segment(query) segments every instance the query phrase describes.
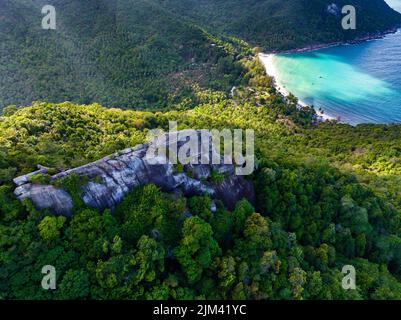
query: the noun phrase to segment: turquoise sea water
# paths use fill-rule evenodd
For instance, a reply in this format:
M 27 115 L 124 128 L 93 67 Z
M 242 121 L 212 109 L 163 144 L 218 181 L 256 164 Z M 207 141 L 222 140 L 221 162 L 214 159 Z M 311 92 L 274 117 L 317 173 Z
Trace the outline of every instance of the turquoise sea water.
M 291 92 L 303 102 L 313 106 L 317 109 L 322 108 L 325 114 L 329 116 L 351 124 L 366 123 L 388 123 L 401 122 L 401 31 L 389 35 L 384 38 L 355 45 L 346 45 L 302 53 L 281 54 L 273 57 L 273 64 L 276 70 L 277 80 L 287 91 Z

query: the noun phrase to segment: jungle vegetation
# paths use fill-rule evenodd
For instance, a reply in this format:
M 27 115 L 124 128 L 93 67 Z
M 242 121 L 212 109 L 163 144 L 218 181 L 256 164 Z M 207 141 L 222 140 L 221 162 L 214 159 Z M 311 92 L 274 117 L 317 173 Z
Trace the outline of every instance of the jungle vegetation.
M 190 14 L 182 1 L 172 10 L 170 1 L 134 1 L 52 1 L 59 10 L 57 34 L 40 31 L 40 7 L 45 1 L 0 0 L 0 9 L 11 14 L 0 16 L 0 71 L 0 165 L 0 299 L 401 299 L 401 195 L 399 190 L 401 169 L 401 129 L 399 125 L 346 125 L 335 121 L 319 123 L 312 108 L 299 108 L 295 96 L 285 98 L 279 94 L 257 58 L 258 50 L 233 36 L 266 41 L 265 45 L 280 48 L 306 44 L 332 35 L 331 40 L 339 38 L 337 33 L 328 27 L 316 33 L 307 32 L 317 21 L 306 19 L 292 20 L 306 1 L 261 1 L 249 1 L 251 10 L 241 19 L 233 19 L 227 15 L 239 15 L 238 1 L 185 1 L 193 6 Z M 33 171 L 39 163 L 50 168 L 52 173 L 85 164 L 144 141 L 148 130 L 156 128 L 168 129 L 168 120 L 176 120 L 180 128 L 255 129 L 257 165 L 251 178 L 256 188 L 256 203 L 241 200 L 231 212 L 218 201 L 216 213 L 211 210 L 212 200 L 206 196 L 187 198 L 162 192 L 153 184 L 134 189 L 113 211 L 99 212 L 76 202 L 74 214 L 68 218 L 36 210 L 29 201 L 20 202 L 14 197 L 12 178 Z M 268 13 L 275 8 L 281 8 L 265 34 L 248 22 L 258 18 L 252 12 Z M 382 31 L 397 18 L 376 1 L 365 2 L 367 11 L 376 9 L 384 14 L 373 29 Z M 54 265 L 57 271 L 57 290 L 45 291 L 41 286 L 43 265 Z M 341 285 L 343 265 L 353 265 L 357 273 L 357 290 L 344 290 Z M 80 194 L 80 182 L 72 179 L 62 187 Z M 280 26 L 283 17 L 288 17 L 287 24 L 300 23 L 285 31 Z M 214 12 L 212 29 L 202 12 Z M 47 177 L 39 176 L 33 183 L 43 183 Z M 307 1 L 313 8 L 323 1 Z

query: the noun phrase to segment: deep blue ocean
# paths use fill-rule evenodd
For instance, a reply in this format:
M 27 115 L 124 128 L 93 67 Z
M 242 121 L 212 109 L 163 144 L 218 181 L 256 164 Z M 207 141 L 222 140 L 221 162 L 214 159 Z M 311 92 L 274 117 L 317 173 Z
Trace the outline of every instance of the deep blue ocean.
M 280 54 L 273 57 L 273 64 L 276 71 L 276 79 L 281 86 L 298 97 L 300 101 L 313 106 L 317 109 L 321 108 L 326 115 L 351 124 L 366 123 L 392 123 L 401 122 L 401 30 L 395 34 L 388 35 L 383 39 L 374 40 L 355 45 L 346 45 L 302 53 Z

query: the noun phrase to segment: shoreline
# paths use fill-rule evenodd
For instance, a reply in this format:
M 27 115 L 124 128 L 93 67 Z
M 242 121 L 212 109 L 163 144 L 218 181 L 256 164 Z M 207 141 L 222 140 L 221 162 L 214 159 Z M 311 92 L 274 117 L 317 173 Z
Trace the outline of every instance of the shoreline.
M 275 55 L 280 54 L 298 53 L 314 51 L 338 46 L 347 45 L 354 45 L 359 44 L 370 41 L 379 40 L 391 34 L 395 34 L 401 31 L 401 27 L 397 27 L 380 33 L 381 34 L 370 35 L 350 41 L 342 42 L 336 42 L 324 44 L 320 44 L 312 45 L 306 47 L 283 51 L 274 50 L 270 52 L 266 53 L 259 53 L 258 57 L 264 66 L 267 74 L 273 78 L 273 86 L 285 99 L 290 93 L 280 81 L 280 75 L 273 63 L 273 59 Z M 300 108 L 308 106 L 312 107 L 315 111 L 317 116 L 317 121 L 321 122 L 333 120 L 337 120 L 337 118 L 328 115 L 324 113 L 324 109 L 320 108 L 318 109 L 314 106 L 309 105 L 304 102 L 297 97 L 298 101 L 298 107 Z
M 396 33 L 401 31 L 401 26 L 398 26 L 383 32 L 372 34 L 352 40 L 346 41 L 339 41 L 327 43 L 322 43 L 309 45 L 305 47 L 298 48 L 286 50 L 273 50 L 267 53 L 270 54 L 282 54 L 297 53 L 308 52 L 328 48 L 345 45 L 354 45 L 363 43 L 369 41 L 378 40 L 382 39 L 388 35 L 392 34 L 396 34 Z
M 288 97 L 290 93 L 280 81 L 279 73 L 273 63 L 273 58 L 275 54 L 271 53 L 267 54 L 259 53 L 258 57 L 264 66 L 267 74 L 273 78 L 273 86 L 284 98 Z M 312 106 L 315 111 L 317 116 L 317 121 L 322 121 L 335 120 L 335 118 L 327 115 L 319 110 Z M 297 96 L 298 102 L 298 106 L 299 110 L 300 108 L 311 106 L 300 100 Z

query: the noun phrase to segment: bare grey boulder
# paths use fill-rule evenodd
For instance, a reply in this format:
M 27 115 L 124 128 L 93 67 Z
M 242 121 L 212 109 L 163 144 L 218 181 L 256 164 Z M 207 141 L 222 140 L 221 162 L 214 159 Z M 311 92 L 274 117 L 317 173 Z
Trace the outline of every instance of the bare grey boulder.
M 210 134 L 207 130 L 184 130 L 173 133 L 168 133 L 148 143 L 129 148 L 95 162 L 51 176 L 51 181 L 55 181 L 73 174 L 84 177 L 88 182 L 82 187 L 81 198 L 87 206 L 101 211 L 108 208 L 113 210 L 117 204 L 121 202 L 125 195 L 136 187 L 147 184 L 153 183 L 165 192 L 177 192 L 187 196 L 208 194 L 211 198 L 221 200 L 227 208 L 232 209 L 239 200 L 245 198 L 252 202 L 254 201 L 254 191 L 252 183 L 241 176 L 235 175 L 235 165 L 222 163 L 224 157 L 220 157 L 221 163 L 213 164 L 211 159 L 215 151 Z M 73 213 L 73 202 L 71 196 L 65 191 L 52 185 L 45 185 L 29 182 L 32 176 L 45 171 L 39 171 L 17 178 L 13 181 L 18 185 L 14 193 L 19 200 L 30 199 L 37 209 L 49 209 L 55 214 L 69 216 Z M 182 166 L 182 170 L 177 172 L 174 165 L 162 155 L 148 156 L 151 150 L 167 148 L 176 143 L 179 153 L 191 134 L 201 137 L 193 163 Z M 208 180 L 213 170 L 225 177 L 222 181 L 213 183 Z M 205 159 L 210 160 L 205 165 Z M 197 164 L 202 160 L 202 164 Z
M 68 216 L 71 214 L 73 207 L 73 202 L 71 197 L 68 193 L 63 190 L 50 185 L 30 184 L 30 183 L 18 187 L 15 191 L 15 195 L 22 201 L 26 199 L 30 199 L 38 210 L 47 209 L 58 215 L 64 215 Z

